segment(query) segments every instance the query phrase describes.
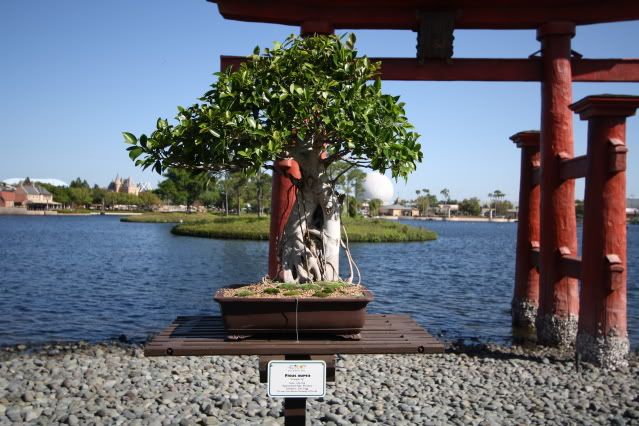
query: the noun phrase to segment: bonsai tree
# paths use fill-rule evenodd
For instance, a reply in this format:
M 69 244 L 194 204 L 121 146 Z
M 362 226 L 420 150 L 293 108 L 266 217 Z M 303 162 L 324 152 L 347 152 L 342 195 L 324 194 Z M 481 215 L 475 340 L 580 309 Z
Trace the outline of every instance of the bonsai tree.
M 336 191 L 335 185 L 340 176 L 332 175 L 330 165 L 339 160 L 347 162 L 350 167 L 367 167 L 382 172 L 390 170 L 394 178 L 407 176 L 422 158 L 418 135 L 407 120 L 403 106 L 398 97 L 383 94 L 378 76 L 380 65 L 358 56 L 354 48 L 355 36 L 346 37 L 326 36 L 303 38 L 292 36 L 261 53 L 258 47 L 236 71 L 228 69 L 216 74 L 218 79 L 196 104 L 188 108 L 178 107 L 177 124 L 171 124 L 165 119 L 158 119 L 156 129 L 149 136 L 124 133 L 130 157 L 139 166 L 160 172 L 170 167 L 210 173 L 241 171 L 257 173 L 262 167 L 272 168 L 272 162 L 282 158 L 291 158 L 298 161 L 301 175 L 290 177 L 296 192 L 296 200 L 278 246 L 281 270 L 277 279 L 287 282 L 338 281 L 341 232 L 340 213 L 343 196 Z

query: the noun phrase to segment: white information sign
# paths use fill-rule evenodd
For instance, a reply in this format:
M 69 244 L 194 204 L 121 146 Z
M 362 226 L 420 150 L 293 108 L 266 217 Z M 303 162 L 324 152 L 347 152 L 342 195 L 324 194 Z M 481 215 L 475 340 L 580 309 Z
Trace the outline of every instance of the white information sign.
M 276 360 L 268 362 L 268 397 L 275 397 L 298 398 L 319 397 L 324 397 L 326 389 L 326 364 L 324 361 Z

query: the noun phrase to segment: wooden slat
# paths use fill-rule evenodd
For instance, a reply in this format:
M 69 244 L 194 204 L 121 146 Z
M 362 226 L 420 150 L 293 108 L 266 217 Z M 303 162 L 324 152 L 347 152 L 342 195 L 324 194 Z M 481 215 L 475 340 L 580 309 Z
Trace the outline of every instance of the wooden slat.
M 435 339 L 407 315 L 391 315 L 369 314 L 359 340 L 346 340 L 335 337 L 309 336 L 302 336 L 299 342 L 291 338 L 272 336 L 258 336 L 239 341 L 226 341 L 226 335 L 221 317 L 207 316 L 179 317 L 169 326 L 149 342 L 145 347 L 145 356 L 159 356 L 172 355 L 176 356 L 233 355 L 261 355 L 334 354 L 341 353 L 345 354 L 426 353 L 442 353 L 444 348 L 443 344 Z

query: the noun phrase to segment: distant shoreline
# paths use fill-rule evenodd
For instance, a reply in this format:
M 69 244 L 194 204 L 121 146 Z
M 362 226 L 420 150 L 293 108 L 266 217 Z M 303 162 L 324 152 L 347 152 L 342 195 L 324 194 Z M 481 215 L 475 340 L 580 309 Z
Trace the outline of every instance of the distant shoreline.
M 496 218 L 492 219 L 479 217 L 455 217 L 447 218 L 435 216 L 425 217 L 419 217 L 403 216 L 399 217 L 395 216 L 379 216 L 375 218 L 390 220 L 408 220 L 431 221 L 439 221 L 462 222 L 466 222 L 495 223 L 516 223 L 519 221 L 516 219 Z
M 135 212 L 106 212 L 72 213 L 63 213 L 53 210 L 48 211 L 40 210 L 28 210 L 20 208 L 0 208 L 0 215 L 11 216 L 57 216 L 61 217 L 82 216 L 98 216 L 102 215 L 107 216 L 135 216 L 140 215 L 143 213 Z

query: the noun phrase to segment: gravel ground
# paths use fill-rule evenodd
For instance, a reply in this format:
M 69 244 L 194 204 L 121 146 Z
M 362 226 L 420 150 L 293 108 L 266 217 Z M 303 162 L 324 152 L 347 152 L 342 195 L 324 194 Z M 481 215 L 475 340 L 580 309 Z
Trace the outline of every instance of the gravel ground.
M 338 357 L 337 382 L 329 385 L 325 398 L 309 400 L 308 413 L 311 424 L 364 424 L 377 423 L 389 425 L 412 424 L 518 424 L 639 424 L 639 355 L 631 353 L 629 366 L 613 371 L 604 370 L 585 364 L 575 365 L 572 356 L 547 349 L 530 351 L 519 347 L 478 346 L 450 348 L 445 355 L 370 355 Z M 265 385 L 258 382 L 257 357 L 202 357 L 144 358 L 141 347 L 133 345 L 80 343 L 67 345 L 50 345 L 35 349 L 20 346 L 0 351 L 0 424 L 84 425 L 89 424 L 173 425 L 218 424 L 282 424 L 282 400 L 267 398 Z

